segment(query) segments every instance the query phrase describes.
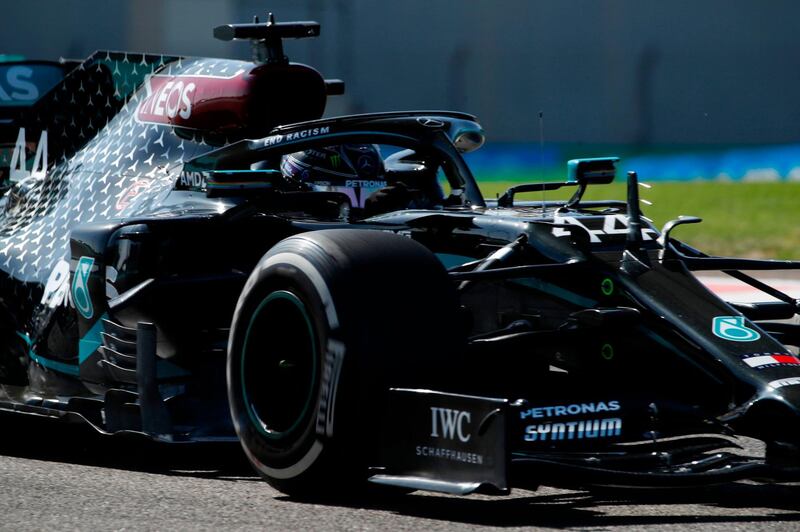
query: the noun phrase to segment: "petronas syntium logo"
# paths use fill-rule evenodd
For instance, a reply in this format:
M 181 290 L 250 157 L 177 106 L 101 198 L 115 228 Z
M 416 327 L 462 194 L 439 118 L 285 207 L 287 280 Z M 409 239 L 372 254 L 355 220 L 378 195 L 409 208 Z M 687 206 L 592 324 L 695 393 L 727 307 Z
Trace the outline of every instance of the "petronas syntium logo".
M 94 261 L 93 257 L 82 256 L 79 261 L 76 268 L 72 285 L 72 291 L 73 303 L 80 314 L 86 319 L 90 319 L 93 314 L 93 307 L 88 288 L 88 283 Z
M 713 319 L 712 328 L 712 332 L 717 336 L 726 340 L 741 342 L 750 342 L 760 339 L 760 334 L 756 331 L 750 328 L 745 325 L 744 317 L 740 316 L 718 316 Z

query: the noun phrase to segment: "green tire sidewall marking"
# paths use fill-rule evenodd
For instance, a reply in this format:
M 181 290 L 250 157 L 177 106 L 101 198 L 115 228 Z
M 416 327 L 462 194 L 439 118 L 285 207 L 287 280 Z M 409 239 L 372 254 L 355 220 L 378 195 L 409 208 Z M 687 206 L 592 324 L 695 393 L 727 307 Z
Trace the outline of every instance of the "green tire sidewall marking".
M 605 278 L 601 283 L 601 291 L 603 295 L 608 296 L 612 295 L 614 291 L 615 286 L 613 280 L 610 278 Z
M 601 350 L 601 356 L 606 360 L 612 360 L 614 357 L 614 349 L 612 345 L 607 343 L 602 345 Z
M 250 419 L 260 434 L 269 439 L 277 440 L 296 429 L 309 410 L 313 397 L 313 384 L 316 380 L 317 374 L 316 339 L 311 321 L 304 304 L 297 296 L 290 292 L 281 290 L 273 292 L 262 301 L 255 310 L 248 324 L 242 349 L 240 368 L 240 380 L 244 405 Z M 248 398 L 245 375 L 245 361 L 247 354 L 247 348 L 251 331 L 257 318 L 267 305 L 277 300 L 286 300 L 295 305 L 301 313 L 306 324 L 311 342 L 312 364 L 312 377 L 306 400 L 299 416 L 289 428 L 283 431 L 268 431 L 252 407 Z

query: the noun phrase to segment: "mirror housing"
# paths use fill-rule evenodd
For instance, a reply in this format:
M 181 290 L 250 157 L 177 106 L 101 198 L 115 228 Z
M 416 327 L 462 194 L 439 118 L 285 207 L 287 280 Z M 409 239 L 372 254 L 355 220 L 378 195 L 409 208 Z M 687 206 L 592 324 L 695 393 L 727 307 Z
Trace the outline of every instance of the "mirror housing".
M 572 183 L 583 184 L 609 184 L 613 182 L 616 177 L 616 166 L 619 161 L 619 157 L 603 157 L 599 158 L 586 158 L 569 160 L 567 164 L 568 168 L 567 180 Z

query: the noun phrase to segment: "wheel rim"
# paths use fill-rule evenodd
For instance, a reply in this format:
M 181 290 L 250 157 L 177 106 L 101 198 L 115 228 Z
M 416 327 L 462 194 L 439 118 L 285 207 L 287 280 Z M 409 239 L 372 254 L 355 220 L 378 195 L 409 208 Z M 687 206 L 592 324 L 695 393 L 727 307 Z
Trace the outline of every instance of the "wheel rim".
M 311 408 L 317 377 L 317 342 L 310 316 L 304 303 L 292 292 L 283 290 L 270 293 L 255 309 L 246 330 L 241 359 L 242 398 L 249 418 L 258 432 L 267 438 L 277 440 L 285 437 L 299 427 Z

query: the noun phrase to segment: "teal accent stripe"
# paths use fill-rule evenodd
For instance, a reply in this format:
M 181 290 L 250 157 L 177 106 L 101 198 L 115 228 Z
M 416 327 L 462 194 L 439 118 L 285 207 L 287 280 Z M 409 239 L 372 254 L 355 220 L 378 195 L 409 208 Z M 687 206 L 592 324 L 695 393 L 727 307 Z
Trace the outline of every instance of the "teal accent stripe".
M 596 305 L 597 301 L 580 295 L 558 286 L 535 278 L 525 278 L 523 279 L 514 279 L 513 282 L 527 286 L 582 307 L 592 308 Z
M 104 313 L 95 323 L 91 328 L 79 341 L 79 363 L 83 363 L 87 358 L 93 354 L 102 343 L 100 334 L 102 330 L 102 320 L 108 318 L 107 313 Z
M 32 360 L 49 369 L 70 375 L 75 377 L 79 376 L 79 366 L 60 362 L 44 358 L 30 351 L 29 356 Z
M 44 367 L 56 371 L 73 376 L 79 376 L 79 366 L 49 359 L 40 356 L 34 353 L 32 349 L 32 341 L 28 335 L 18 331 L 17 335 L 21 337 L 26 343 L 28 347 L 28 354 L 29 358 Z
M 33 352 L 32 345 L 32 341 L 28 335 L 18 331 L 17 334 L 25 342 L 28 347 L 28 355 L 30 359 L 49 369 L 72 376 L 79 377 L 79 365 L 71 364 L 57 361 L 40 356 Z M 83 363 L 87 358 L 93 354 L 102 343 L 100 335 L 102 328 L 101 320 L 107 317 L 107 313 L 103 315 L 79 342 L 79 363 Z M 181 377 L 191 375 L 187 371 L 167 361 L 158 359 L 157 362 L 157 372 L 158 378 L 168 378 Z
M 28 347 L 31 348 L 32 344 L 32 342 L 30 338 L 27 334 L 17 331 L 17 335 L 23 339 Z

